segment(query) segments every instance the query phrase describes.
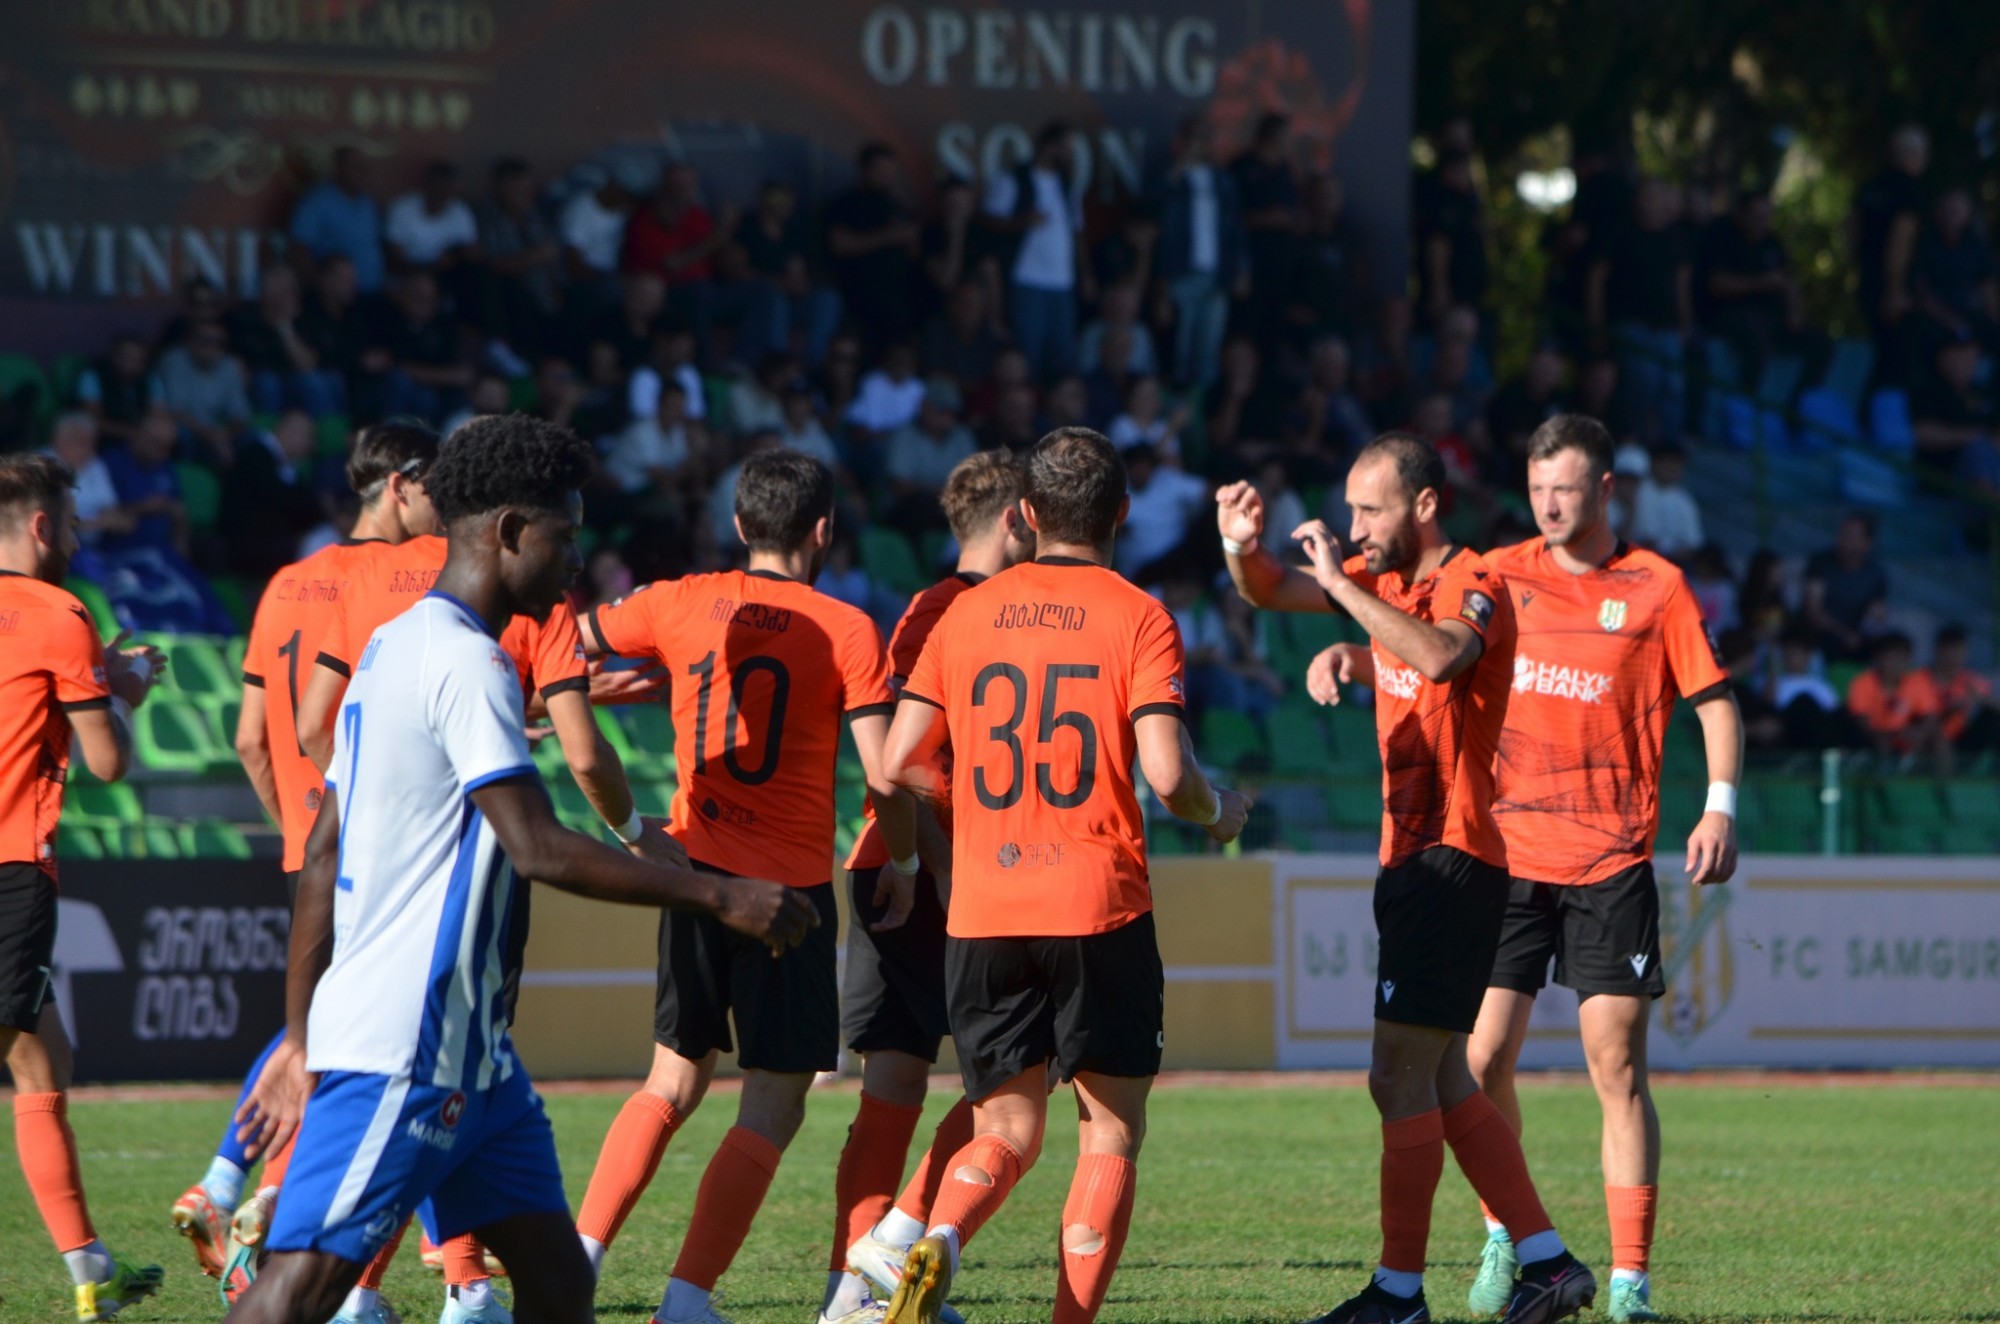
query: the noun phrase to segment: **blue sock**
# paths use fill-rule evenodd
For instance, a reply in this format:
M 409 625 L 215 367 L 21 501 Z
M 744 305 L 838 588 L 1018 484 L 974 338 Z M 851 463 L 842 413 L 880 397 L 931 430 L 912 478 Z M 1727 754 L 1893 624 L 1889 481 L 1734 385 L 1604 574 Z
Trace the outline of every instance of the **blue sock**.
M 215 1152 L 217 1158 L 228 1162 L 240 1171 L 247 1171 L 254 1163 L 245 1153 L 243 1143 L 238 1137 L 238 1125 L 233 1111 Z M 245 1077 L 236 1106 L 238 1111 L 248 1102 L 251 1091 L 271 1054 L 283 1041 L 284 1033 L 283 1029 L 265 1046 Z

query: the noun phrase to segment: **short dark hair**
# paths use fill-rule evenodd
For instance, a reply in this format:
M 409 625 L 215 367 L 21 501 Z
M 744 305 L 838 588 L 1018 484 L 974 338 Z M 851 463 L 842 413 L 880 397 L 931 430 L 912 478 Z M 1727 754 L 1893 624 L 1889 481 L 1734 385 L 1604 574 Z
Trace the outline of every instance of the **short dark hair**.
M 436 461 L 440 444 L 439 435 L 420 419 L 396 418 L 365 426 L 354 436 L 346 463 L 346 478 L 351 489 L 366 500 L 394 472 L 410 478 L 421 478 Z
M 1609 432 L 1599 420 L 1583 414 L 1558 414 L 1539 425 L 1529 439 L 1527 459 L 1532 462 L 1550 459 L 1566 450 L 1579 450 L 1589 461 L 1593 475 L 1600 476 L 1611 471 L 1614 461 L 1614 446 Z
M 1900 631 L 1890 631 L 1877 636 L 1872 643 L 1870 650 L 1870 658 L 1878 660 L 1889 652 L 1898 651 L 1914 654 L 1914 644 L 1909 635 Z
M 1129 486 L 1125 465 L 1116 448 L 1101 434 L 1086 427 L 1066 426 L 1045 435 L 1028 454 L 1025 495 L 1035 515 L 1042 541 L 1100 547 L 1112 539 Z
M 510 506 L 547 510 L 559 510 L 590 476 L 594 461 L 590 445 L 568 429 L 523 413 L 474 417 L 443 442 L 425 484 L 440 521 L 447 526 Z
M 37 511 L 58 517 L 63 508 L 63 500 L 75 485 L 76 475 L 66 464 L 52 456 L 37 454 L 13 454 L 0 457 L 0 532 L 12 534 Z
M 751 551 L 787 553 L 805 544 L 818 520 L 832 516 L 836 496 L 833 474 L 820 460 L 794 449 L 784 448 L 757 453 L 744 461 L 735 494 L 735 511 L 745 542 Z
M 888 143 L 878 140 L 873 140 L 863 144 L 857 153 L 856 164 L 858 172 L 865 173 L 879 160 L 885 157 L 894 158 L 895 154 L 894 150 Z
M 1286 113 L 1275 111 L 1267 111 L 1259 116 L 1254 126 L 1252 139 L 1255 144 L 1261 145 L 1287 130 L 1290 125 L 1290 118 Z
M 1358 453 L 1353 463 L 1354 468 L 1372 460 L 1386 458 L 1393 464 L 1400 482 L 1412 500 L 1427 487 L 1443 496 L 1447 481 L 1445 465 L 1437 450 L 1428 440 L 1413 432 L 1396 430 L 1379 435 Z
M 1968 630 L 1963 624 L 1956 622 L 1947 622 L 1937 630 L 1934 641 L 1934 648 L 1941 648 L 1966 645 L 1968 639 Z
M 954 467 L 948 476 L 940 497 L 940 503 L 953 534 L 961 545 L 980 536 L 1001 513 L 1018 502 L 1024 490 L 1024 479 L 1019 460 L 1005 450 L 987 450 L 969 456 Z

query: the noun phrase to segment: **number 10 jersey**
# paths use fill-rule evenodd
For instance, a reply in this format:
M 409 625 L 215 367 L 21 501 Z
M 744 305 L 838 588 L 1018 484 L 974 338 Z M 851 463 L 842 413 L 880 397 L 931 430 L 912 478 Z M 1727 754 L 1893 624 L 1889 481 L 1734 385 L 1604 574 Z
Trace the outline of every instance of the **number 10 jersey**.
M 1017 565 L 961 593 L 934 628 L 901 696 L 943 709 L 953 754 L 953 890 L 947 931 L 957 938 L 1085 936 L 1117 929 L 1151 910 L 1142 815 L 1135 786 L 1136 721 L 1150 714 L 1184 715 L 1184 643 L 1164 606 L 1108 568 L 1063 557 Z

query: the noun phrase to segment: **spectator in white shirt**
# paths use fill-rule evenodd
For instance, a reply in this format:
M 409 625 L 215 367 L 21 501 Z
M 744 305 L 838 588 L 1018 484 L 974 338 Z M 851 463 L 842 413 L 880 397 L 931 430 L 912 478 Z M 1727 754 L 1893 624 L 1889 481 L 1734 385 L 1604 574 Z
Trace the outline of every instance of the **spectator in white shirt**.
M 593 166 L 588 173 L 579 171 L 581 187 L 565 202 L 558 216 L 558 232 L 570 278 L 578 287 L 614 293 L 626 222 L 632 207 L 632 197 L 616 174 Z
M 1083 213 L 1069 186 L 1074 157 L 1073 132 L 1068 124 L 1056 121 L 1037 135 L 1033 159 L 1011 172 L 995 174 L 987 183 L 984 205 L 987 226 L 1016 244 L 1009 269 L 1008 314 L 1016 344 L 1026 355 L 1038 380 L 1045 382 L 1073 369 L 1077 361 L 1076 325 L 1079 293 L 1086 301 L 1094 297 L 1093 281 L 1080 239 Z
M 1098 317 L 1083 328 L 1079 342 L 1076 370 L 1086 372 L 1100 363 L 1102 358 L 1102 342 L 1109 328 L 1121 327 L 1129 330 L 1131 338 L 1126 370 L 1134 374 L 1149 375 L 1157 373 L 1159 369 L 1151 331 L 1140 318 L 1141 293 L 1137 284 L 1129 280 L 1119 282 L 1107 288 L 1100 303 Z
M 426 168 L 420 189 L 397 198 L 389 207 L 384 235 L 393 265 L 403 268 L 422 267 L 447 271 L 475 253 L 478 235 L 477 223 L 471 207 L 459 196 L 457 168 L 447 161 L 434 161 Z
M 687 417 L 696 420 L 706 420 L 707 413 L 704 383 L 694 363 L 695 341 L 693 330 L 677 323 L 652 332 L 649 343 L 649 362 L 632 373 L 628 387 L 628 403 L 631 419 L 646 419 L 656 415 L 662 382 L 672 380 L 680 386 L 685 396 Z
M 1153 447 L 1142 442 L 1123 453 L 1128 475 L 1129 510 L 1115 549 L 1115 567 L 1134 582 L 1145 582 L 1155 565 L 1179 552 L 1187 540 L 1194 522 L 1211 502 L 1207 483 L 1161 461 Z
M 1652 451 L 1649 476 L 1640 483 L 1634 499 L 1629 539 L 1675 561 L 1685 559 L 1706 542 L 1701 514 L 1693 498 L 1681 484 L 1686 465 L 1686 454 L 1678 446 L 1667 444 Z
M 660 388 L 655 415 L 633 420 L 614 442 L 603 466 L 623 494 L 633 497 L 650 489 L 676 506 L 700 479 L 698 458 L 706 449 L 702 425 L 688 417 L 686 394 L 678 381 L 669 379 Z
M 818 459 L 838 474 L 843 468 L 843 461 L 818 416 L 815 400 L 809 381 L 801 376 L 786 383 L 780 397 L 784 419 L 779 431 L 783 445 Z
M 954 467 L 977 450 L 971 431 L 961 422 L 963 397 L 955 381 L 940 375 L 927 384 L 917 420 L 898 429 L 889 440 L 883 466 L 896 499 L 888 521 L 898 528 L 944 528 L 945 520 L 937 499 Z
M 51 438 L 50 453 L 65 463 L 75 476 L 75 508 L 81 540 L 87 545 L 94 544 L 102 530 L 129 531 L 135 521 L 129 513 L 121 510 L 118 495 L 109 471 L 98 452 L 97 424 L 90 414 L 77 410 L 64 413 L 57 418 Z
M 905 341 L 892 344 L 885 352 L 881 367 L 864 374 L 845 418 L 850 423 L 873 434 L 891 433 L 915 420 L 925 399 L 926 385 L 917 375 L 917 358 L 913 345 Z
M 1620 447 L 1614 458 L 1613 472 L 1614 482 L 1613 495 L 1608 504 L 1607 517 L 1614 532 L 1621 538 L 1630 539 L 1639 488 L 1650 476 L 1650 460 L 1645 450 L 1635 444 L 1629 443 Z

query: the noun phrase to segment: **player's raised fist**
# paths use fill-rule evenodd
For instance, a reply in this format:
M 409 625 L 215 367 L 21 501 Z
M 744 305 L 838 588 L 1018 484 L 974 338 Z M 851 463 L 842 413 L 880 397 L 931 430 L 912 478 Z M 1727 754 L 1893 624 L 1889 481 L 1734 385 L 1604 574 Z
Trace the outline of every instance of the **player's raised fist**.
M 1216 791 L 1222 812 L 1216 822 L 1207 826 L 1205 830 L 1214 840 L 1225 844 L 1234 840 L 1241 834 L 1254 801 L 1246 794 L 1217 786 Z
M 716 916 L 726 925 L 760 941 L 771 948 L 775 957 L 800 943 L 810 929 L 818 926 L 819 918 L 811 903 L 800 890 L 763 880 L 725 878 Z
M 1248 482 L 1237 482 L 1223 487 L 1217 491 L 1218 525 L 1220 535 L 1246 546 L 1260 541 L 1263 535 L 1265 511 L 1261 494 Z

